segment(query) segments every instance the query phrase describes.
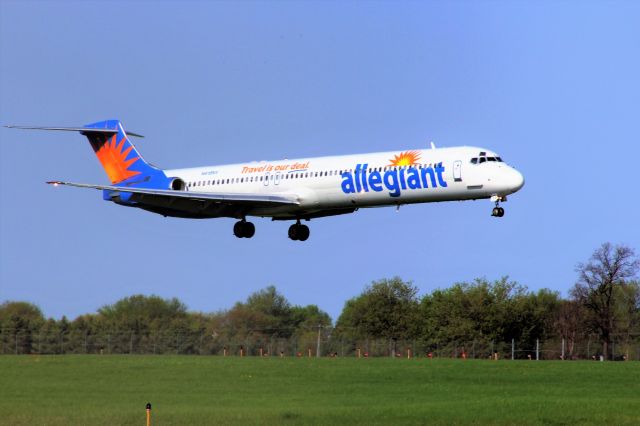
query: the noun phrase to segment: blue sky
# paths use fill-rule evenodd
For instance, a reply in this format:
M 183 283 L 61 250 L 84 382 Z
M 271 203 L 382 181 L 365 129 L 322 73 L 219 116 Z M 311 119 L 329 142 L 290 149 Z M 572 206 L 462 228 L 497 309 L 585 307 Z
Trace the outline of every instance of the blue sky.
M 505 274 L 534 290 L 545 287 L 566 293 L 576 280 L 575 266 L 606 240 L 640 249 L 637 163 L 640 156 L 640 4 L 636 2 L 128 2 L 34 2 L 0 1 L 0 124 L 79 125 L 110 118 L 121 119 L 127 128 L 147 136 L 136 144 L 147 160 L 167 168 L 259 160 L 420 148 L 432 140 L 439 146 L 478 145 L 493 149 L 525 175 L 527 185 L 504 205 L 507 214 L 501 219 L 490 218 L 490 201 L 460 202 L 362 210 L 352 215 L 311 221 L 311 239 L 304 244 L 286 239 L 287 223 L 256 219 L 257 234 L 251 241 L 232 237 L 233 219 L 194 221 L 166 218 L 104 202 L 99 191 L 49 187 L 43 182 L 54 179 L 107 184 L 106 176 L 85 139 L 79 135 L 0 129 L 0 300 L 25 300 L 38 304 L 47 316 L 76 316 L 135 293 L 181 298 L 191 309 L 207 312 L 225 308 L 266 286 L 275 285 L 293 304 L 317 304 L 336 318 L 347 299 L 360 293 L 370 281 L 397 275 L 416 284 L 422 293 L 479 277 L 495 279 Z

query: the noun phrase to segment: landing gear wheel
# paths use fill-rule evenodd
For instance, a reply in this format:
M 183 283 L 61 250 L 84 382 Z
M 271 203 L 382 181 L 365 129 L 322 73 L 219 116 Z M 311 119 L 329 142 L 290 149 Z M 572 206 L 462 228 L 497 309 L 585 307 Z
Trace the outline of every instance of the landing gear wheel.
M 251 222 L 245 222 L 244 227 L 244 238 L 252 238 L 255 234 L 255 225 Z
M 255 232 L 255 227 L 253 223 L 245 221 L 246 220 L 242 220 L 235 223 L 233 230 L 235 236 L 239 238 L 250 238 L 254 236 Z
M 494 207 L 492 211 L 492 212 L 491 216 L 495 217 L 499 217 L 500 213 L 500 208 L 498 207 Z
M 310 232 L 308 226 L 304 225 L 298 225 L 299 229 L 298 240 L 301 241 L 305 241 L 309 238 Z
M 294 224 L 290 226 L 288 231 L 288 235 L 290 239 L 295 241 L 298 240 L 298 226 L 300 225 Z
M 305 241 L 309 238 L 310 232 L 309 228 L 305 225 L 303 225 L 299 223 L 294 224 L 290 226 L 288 231 L 288 235 L 291 240 L 298 241 Z
M 499 210 L 498 217 L 503 217 L 504 215 L 504 209 L 502 207 L 498 207 Z

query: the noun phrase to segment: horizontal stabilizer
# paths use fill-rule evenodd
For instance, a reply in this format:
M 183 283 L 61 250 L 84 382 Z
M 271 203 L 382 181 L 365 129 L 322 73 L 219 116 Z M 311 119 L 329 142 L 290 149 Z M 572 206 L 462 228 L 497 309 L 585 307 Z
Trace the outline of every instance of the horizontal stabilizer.
M 53 127 L 31 126 L 23 126 L 7 125 L 3 127 L 9 128 L 31 130 L 42 130 L 65 131 L 76 131 L 85 134 L 91 133 L 116 134 L 118 133 L 118 129 L 97 128 L 79 127 Z M 140 138 L 144 138 L 144 136 L 133 132 L 126 131 L 126 135 Z

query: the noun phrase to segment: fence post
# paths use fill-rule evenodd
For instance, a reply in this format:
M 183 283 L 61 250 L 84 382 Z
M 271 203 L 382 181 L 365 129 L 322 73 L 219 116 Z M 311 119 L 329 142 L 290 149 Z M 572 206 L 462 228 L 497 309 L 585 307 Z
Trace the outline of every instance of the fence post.
M 611 360 L 615 360 L 615 343 L 612 339 L 611 348 Z
M 540 360 L 539 359 L 539 339 L 536 339 L 536 361 Z
M 515 351 L 515 347 L 514 338 L 512 338 L 511 353 L 511 359 L 513 360 L 515 359 L 514 355 Z
M 565 358 L 565 340 L 563 336 L 562 340 L 561 355 L 561 360 L 564 360 Z
M 318 328 L 317 342 L 316 349 L 316 357 L 319 358 L 320 358 L 321 340 L 321 333 L 322 325 L 320 324 L 319 323 Z
M 146 405 L 146 426 L 151 426 L 151 405 L 152 404 L 148 403 Z

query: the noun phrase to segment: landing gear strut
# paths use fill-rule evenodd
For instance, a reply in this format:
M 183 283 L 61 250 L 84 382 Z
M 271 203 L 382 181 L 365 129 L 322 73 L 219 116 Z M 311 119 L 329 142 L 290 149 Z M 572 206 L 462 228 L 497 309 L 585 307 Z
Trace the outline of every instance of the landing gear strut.
M 291 225 L 288 231 L 288 235 L 291 240 L 298 241 L 305 241 L 309 238 L 310 232 L 309 228 L 305 225 L 301 224 L 299 220 L 295 224 Z
M 254 236 L 255 232 L 255 228 L 254 224 L 243 219 L 243 220 L 236 222 L 233 229 L 234 235 L 239 238 L 250 238 Z

